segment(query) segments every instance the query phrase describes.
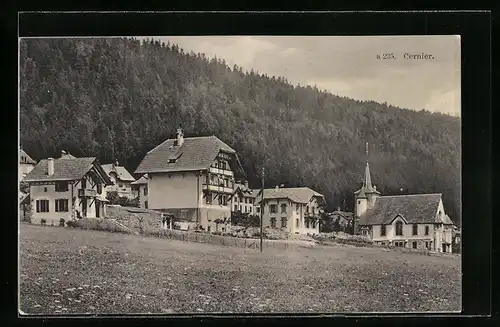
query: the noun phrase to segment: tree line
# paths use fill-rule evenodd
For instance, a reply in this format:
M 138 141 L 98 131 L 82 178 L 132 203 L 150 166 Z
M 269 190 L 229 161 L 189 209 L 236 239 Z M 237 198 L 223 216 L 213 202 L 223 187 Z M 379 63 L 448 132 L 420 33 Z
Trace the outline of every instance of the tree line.
M 186 137 L 215 135 L 237 151 L 248 178 L 251 187 L 259 187 L 261 166 L 266 169 L 266 187 L 283 184 L 287 186 L 307 186 L 325 195 L 329 209 L 337 208 L 345 198 L 348 209 L 353 210 L 353 193 L 361 184 L 366 160 L 365 143 L 370 145 L 369 159 L 373 182 L 383 194 L 441 192 L 449 215 L 457 224 L 460 216 L 460 119 L 443 114 L 409 110 L 371 101 L 359 101 L 329 93 L 314 86 L 293 86 L 284 77 L 272 76 L 235 66 L 231 67 L 222 58 L 208 58 L 202 53 L 186 52 L 175 44 L 129 38 L 52 39 L 23 39 L 20 43 L 20 130 L 22 147 L 36 159 L 57 156 L 62 148 L 77 156 L 97 156 L 103 164 L 116 159 L 132 173 L 146 153 L 165 139 L 173 137 L 177 128 L 182 127 Z

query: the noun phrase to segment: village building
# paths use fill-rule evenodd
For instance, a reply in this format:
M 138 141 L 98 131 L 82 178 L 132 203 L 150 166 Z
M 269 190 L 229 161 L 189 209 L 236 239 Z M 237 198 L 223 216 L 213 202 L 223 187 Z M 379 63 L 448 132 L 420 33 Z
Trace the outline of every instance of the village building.
M 352 223 L 354 218 L 354 212 L 342 211 L 339 206 L 336 210 L 330 213 L 327 213 L 328 218 L 331 220 L 332 224 L 334 224 L 338 223 L 338 225 L 342 231 L 347 232 L 348 232 L 349 227 Z
M 243 181 L 235 183 L 235 188 L 234 192 L 231 197 L 231 207 L 233 212 L 246 213 L 244 214 L 255 215 L 256 213 L 255 206 L 255 202 L 256 194 L 253 190 L 248 187 L 248 181 Z
M 355 192 L 355 213 L 357 229 L 361 234 L 370 238 L 377 244 L 418 249 L 426 249 L 438 252 L 452 252 L 452 233 L 454 224 L 445 212 L 442 200 L 442 195 L 438 193 L 430 194 L 412 194 L 406 195 L 384 196 L 372 185 L 369 166 L 367 161 L 362 188 Z
M 110 192 L 117 192 L 118 196 L 123 197 L 130 199 L 135 199 L 138 195 L 138 190 L 133 190 L 132 183 L 136 180 L 128 171 L 125 167 L 119 165 L 118 161 L 114 162 L 116 163 L 102 165 L 103 170 L 104 170 L 114 184 L 107 186 L 105 190 L 106 194 Z
M 137 191 L 138 201 L 138 207 L 141 208 L 148 209 L 148 178 L 147 173 L 140 178 L 136 181 L 131 183 L 131 184 L 133 188 L 137 188 L 138 192 Z
M 105 186 L 111 184 L 109 177 L 104 172 L 95 157 L 74 158 L 71 155 L 57 159 L 50 158 L 41 160 L 29 174 L 24 178 L 29 185 L 29 196 L 26 200 L 31 206 L 31 222 L 36 224 L 59 225 L 62 218 L 66 221 L 78 218 L 93 218 L 106 217 L 106 200 L 103 194 Z
M 27 174 L 31 172 L 34 168 L 36 166 L 37 162 L 33 159 L 21 148 L 20 150 L 19 157 L 19 179 L 20 181 L 24 179 Z
M 262 221 L 264 227 L 275 228 L 290 233 L 315 235 L 319 234 L 320 213 L 322 212 L 325 205 L 325 200 L 323 195 L 307 187 L 289 188 L 281 188 L 277 186 L 272 189 L 264 189 Z M 256 205 L 260 207 L 262 198 L 261 190 L 259 191 L 256 200 Z
M 147 153 L 135 172 L 137 174 L 148 174 L 148 207 L 153 210 L 157 210 L 174 217 L 181 229 L 193 228 L 199 226 L 208 229 L 215 227 L 218 220 L 231 219 L 231 196 L 234 192 L 235 180 L 245 180 L 244 172 L 235 150 L 215 136 L 197 137 L 184 137 L 183 132 L 180 128 L 175 139 L 168 139 Z

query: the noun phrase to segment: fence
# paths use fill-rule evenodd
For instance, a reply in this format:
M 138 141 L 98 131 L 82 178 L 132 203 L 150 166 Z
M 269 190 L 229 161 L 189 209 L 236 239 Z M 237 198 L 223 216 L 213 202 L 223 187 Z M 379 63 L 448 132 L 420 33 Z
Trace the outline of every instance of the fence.
M 249 249 L 260 249 L 260 239 L 231 237 L 215 235 L 206 233 L 195 233 L 164 229 L 144 231 L 144 235 L 181 241 L 201 243 L 234 247 Z M 288 242 L 284 241 L 279 241 L 267 240 L 263 239 L 263 250 L 266 249 L 294 250 L 303 247 L 307 247 L 306 244 Z

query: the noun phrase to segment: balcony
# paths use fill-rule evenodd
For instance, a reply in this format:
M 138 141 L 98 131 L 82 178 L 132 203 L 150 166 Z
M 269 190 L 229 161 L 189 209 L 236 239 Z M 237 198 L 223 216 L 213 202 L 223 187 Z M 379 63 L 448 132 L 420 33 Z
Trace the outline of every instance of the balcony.
M 227 194 L 231 194 L 234 192 L 233 188 L 229 187 L 210 184 L 205 184 L 207 183 L 203 184 L 203 190 L 218 192 L 227 193 Z
M 81 197 L 96 197 L 97 193 L 96 190 L 90 189 L 79 189 L 78 192 L 78 196 Z
M 231 177 L 235 176 L 231 170 L 226 170 L 218 168 L 212 167 L 210 167 L 209 172 L 213 174 L 217 174 L 226 176 Z

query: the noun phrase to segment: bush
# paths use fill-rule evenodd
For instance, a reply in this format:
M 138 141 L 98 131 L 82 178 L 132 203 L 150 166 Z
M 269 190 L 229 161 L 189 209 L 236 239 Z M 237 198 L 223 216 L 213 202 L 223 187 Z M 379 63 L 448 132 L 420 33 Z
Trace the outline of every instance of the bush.
M 41 219 L 41 225 L 46 225 L 46 220 L 45 219 Z
M 64 227 L 65 225 L 65 219 L 61 218 L 59 224 L 59 226 Z
M 74 227 L 79 227 L 77 223 L 78 222 L 74 220 L 70 220 L 66 222 L 66 226 L 69 227 L 76 228 Z
M 110 201 L 110 204 L 118 204 L 120 199 L 118 192 L 114 191 L 110 191 L 112 192 L 108 192 L 106 196 L 107 200 Z

